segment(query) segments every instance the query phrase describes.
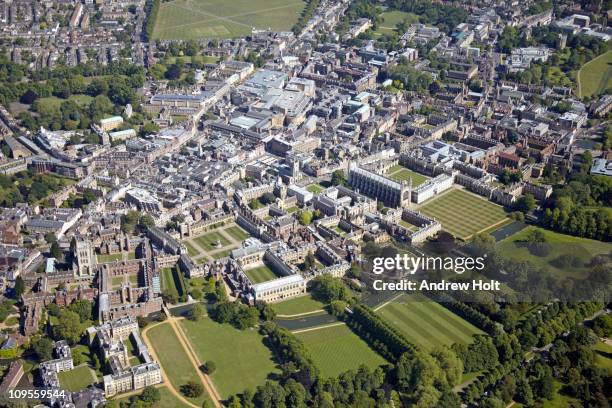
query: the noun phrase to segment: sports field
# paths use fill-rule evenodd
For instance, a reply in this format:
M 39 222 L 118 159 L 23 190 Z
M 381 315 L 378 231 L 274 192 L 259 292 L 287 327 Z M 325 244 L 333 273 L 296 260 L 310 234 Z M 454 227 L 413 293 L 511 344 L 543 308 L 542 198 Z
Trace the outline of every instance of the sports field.
M 174 388 L 178 390 L 189 381 L 193 381 L 201 384 L 200 378 L 195 368 L 189 359 L 177 336 L 169 324 L 165 323 L 152 328 L 147 332 L 148 337 L 152 344 L 161 365 L 167 377 L 163 381 L 170 381 Z M 205 400 L 209 399 L 205 392 L 201 397 L 195 398 L 187 398 L 200 407 Z
M 307 295 L 272 304 L 272 307 L 278 315 L 294 315 L 313 312 L 321 310 L 324 308 L 325 304 L 314 299 L 309 295 Z
M 418 346 L 427 349 L 442 345 L 451 345 L 455 343 L 469 344 L 472 340 L 472 336 L 476 334 L 485 334 L 484 332 L 437 303 L 426 298 L 419 298 L 402 295 L 401 297 L 377 310 L 377 313 L 404 334 L 406 338 Z
M 410 178 L 412 181 L 412 186 L 416 187 L 422 184 L 429 179 L 429 178 L 399 165 L 395 165 L 390 168 L 386 174 L 386 176 L 397 181 L 408 181 Z
M 238 330 L 228 324 L 220 324 L 206 318 L 196 322 L 184 319 L 180 322 L 198 357 L 201 362 L 214 361 L 217 369 L 212 373 L 211 378 L 222 397 L 227 398 L 248 388 L 254 391 L 258 385 L 263 385 L 271 373 L 280 373 L 275 367 L 272 352 L 263 344 L 263 338 L 256 329 Z
M 252 28 L 269 29 L 276 31 L 289 31 L 298 19 L 306 4 L 301 0 L 234 0 L 230 1 L 218 0 L 175 0 L 161 3 L 153 34 L 153 39 L 170 39 L 185 40 L 203 38 L 232 38 L 241 37 L 251 34 Z
M 278 277 L 267 265 L 262 265 L 251 269 L 245 270 L 246 275 L 248 276 L 252 283 L 256 284 L 278 278 Z
M 362 363 L 371 368 L 386 364 L 386 360 L 374 351 L 345 325 L 339 325 L 320 329 L 298 333 L 294 334 L 303 341 L 310 352 L 316 365 L 320 370 L 323 377 L 334 377 L 341 373 L 350 369 L 357 369 Z
M 501 241 L 498 245 L 500 253 L 505 257 L 523 261 L 528 261 L 540 268 L 549 268 L 551 271 L 567 277 L 583 277 L 587 275 L 591 269 L 587 265 L 594 256 L 602 254 L 609 254 L 612 249 L 612 244 L 589 239 L 571 236 L 555 232 L 532 226 L 530 226 Z M 535 230 L 539 230 L 543 235 L 546 241 L 550 246 L 549 254 L 545 256 L 538 256 L 530 252 L 524 243 L 528 235 Z M 572 254 L 581 261 L 582 265 L 565 267 L 561 266 L 555 261 L 559 256 L 564 254 Z
M 428 202 L 423 206 L 419 208 L 421 212 L 436 219 L 442 224 L 442 228 L 460 239 L 467 240 L 473 235 L 489 228 L 497 224 L 501 224 L 508 219 L 503 207 L 492 203 L 474 194 L 461 190 L 451 190 Z
M 580 97 L 596 95 L 603 91 L 612 87 L 612 51 L 609 51 L 590 61 L 581 68 L 578 75 Z

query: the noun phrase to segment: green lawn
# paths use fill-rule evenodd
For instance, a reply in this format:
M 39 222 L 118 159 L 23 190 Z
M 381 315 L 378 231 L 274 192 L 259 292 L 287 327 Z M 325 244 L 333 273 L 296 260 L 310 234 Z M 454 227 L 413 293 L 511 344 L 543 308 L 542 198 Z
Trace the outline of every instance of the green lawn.
M 404 295 L 376 312 L 404 334 L 406 338 L 418 346 L 427 349 L 442 345 L 451 345 L 455 343 L 469 344 L 472 340 L 472 336 L 476 334 L 483 334 L 485 333 L 437 303 L 426 298 Z
M 167 387 L 163 386 L 158 388 L 160 395 L 160 401 L 151 405 L 151 407 L 156 408 L 191 408 L 179 400 L 169 391 Z M 125 398 L 114 399 L 112 400 L 119 403 L 123 402 L 129 406 L 129 402 L 130 396 Z
M 595 255 L 602 254 L 608 254 L 612 249 L 612 244 L 594 240 L 566 235 L 532 226 L 530 226 L 501 241 L 498 245 L 501 254 L 506 257 L 522 261 L 526 260 L 539 267 L 545 267 L 564 276 L 572 276 L 576 277 L 583 276 L 591 269 L 585 266 L 579 267 L 560 268 L 555 266 L 553 261 L 558 257 L 563 254 L 571 253 L 577 257 L 586 265 Z M 547 256 L 541 257 L 533 254 L 519 241 L 524 241 L 529 233 L 538 228 L 544 235 L 545 239 L 550 245 L 550 252 Z
M 200 247 L 208 251 L 211 251 L 216 249 L 220 249 L 226 246 L 230 246 L 230 242 L 222 235 L 218 232 L 214 231 L 211 231 L 194 239 Z M 215 246 L 217 240 L 221 245 L 220 247 Z
M 251 269 L 245 270 L 246 275 L 248 276 L 252 283 L 256 284 L 274 279 L 278 277 L 267 265 L 263 265 Z
M 234 249 L 226 249 L 228 250 L 223 250 L 219 252 L 217 252 L 212 255 L 211 255 L 214 260 L 229 256 L 231 252 Z
M 460 239 L 467 240 L 473 235 L 485 230 L 496 224 L 504 222 L 507 218 L 505 211 L 502 207 L 476 195 L 462 190 L 452 190 L 427 202 L 418 210 L 423 213 L 436 219 L 442 224 L 442 228 Z M 460 217 L 456 216 L 461 213 Z
M 153 39 L 170 39 L 183 40 L 203 38 L 230 38 L 243 37 L 250 34 L 253 27 L 260 28 L 269 28 L 275 31 L 288 31 L 298 19 L 305 5 L 305 1 L 299 0 L 234 0 L 230 2 L 219 0 L 175 0 L 161 3 L 153 34 Z
M 131 286 L 138 286 L 139 282 L 138 277 L 138 275 L 129 275 L 128 278 L 129 282 L 133 285 Z
M 111 283 L 113 287 L 121 286 L 122 285 L 124 281 L 124 277 L 122 276 L 115 276 L 111 278 Z
M 289 214 L 290 214 L 294 213 L 298 211 L 298 207 L 297 206 L 293 206 L 288 208 L 284 211 L 287 212 Z
M 180 390 L 181 386 L 190 381 L 201 383 L 199 376 L 180 343 L 175 333 L 169 324 L 162 324 L 149 329 L 148 336 L 154 348 L 162 366 L 167 376 L 163 381 L 170 381 L 176 390 Z M 201 397 L 195 398 L 187 398 L 192 402 L 199 406 L 209 398 L 205 392 Z
M 543 408 L 558 408 L 569 407 L 571 403 L 577 404 L 579 401 L 572 397 L 565 395 L 560 392 L 563 384 L 556 380 L 554 380 L 554 391 L 553 395 L 554 395 L 552 400 L 544 400 L 541 406 Z
M 395 165 L 390 168 L 386 175 L 388 177 L 394 180 L 399 181 L 407 181 L 412 178 L 412 186 L 416 187 L 422 184 L 428 180 L 428 177 L 399 165 Z
M 323 303 L 313 299 L 310 295 L 307 295 L 272 304 L 272 307 L 278 315 L 293 315 L 312 312 L 323 309 L 325 305 Z
M 184 242 L 184 243 L 187 248 L 189 256 L 194 257 L 199 255 L 200 253 L 201 255 L 201 251 L 197 249 L 194 245 L 189 242 Z
M 263 338 L 256 329 L 238 330 L 228 324 L 220 324 L 206 318 L 196 322 L 182 319 L 181 323 L 201 362 L 214 361 L 216 365 L 216 370 L 211 376 L 214 383 L 223 398 L 228 398 L 232 395 L 243 392 L 246 388 L 254 391 L 258 385 L 263 385 L 271 373 L 278 373 L 273 360 L 272 352 L 263 344 Z
M 249 234 L 240 227 L 236 225 L 223 230 L 226 233 L 233 238 L 239 241 L 243 241 L 249 237 Z
M 90 103 L 93 98 L 91 96 L 82 94 L 77 94 L 75 95 L 71 95 L 68 99 L 64 99 L 54 96 L 39 98 L 36 103 L 42 105 L 43 109 L 54 108 L 59 109 L 62 103 L 68 100 L 74 101 L 75 103 L 81 107 L 87 107 Z
M 315 195 L 318 195 L 325 190 L 325 188 L 318 184 L 311 184 L 306 187 L 307 190 Z
M 67 390 L 75 392 L 83 389 L 95 381 L 91 372 L 90 368 L 86 366 L 79 366 L 70 371 L 66 371 L 58 373 L 58 379 L 59 379 L 61 388 Z
M 176 268 L 163 268 L 161 274 L 161 285 L 162 291 L 174 287 L 180 296 L 182 293 L 182 286 L 180 283 L 180 278 L 178 275 L 179 271 L 176 270 Z
M 386 364 L 386 360 L 374 351 L 345 325 L 341 325 L 294 334 L 305 343 L 306 347 L 310 352 L 315 363 L 320 370 L 323 377 L 334 377 L 345 371 L 352 369 L 357 369 L 360 365 L 364 364 L 371 368 Z
M 604 368 L 612 372 L 612 346 L 608 345 L 603 342 L 599 342 L 594 346 L 595 356 L 595 365 L 599 367 Z
M 579 72 L 578 78 L 580 85 L 581 97 L 596 95 L 612 87 L 612 51 L 608 51 L 584 65 Z
M 417 15 L 410 13 L 397 10 L 391 11 L 386 11 L 380 14 L 383 23 L 380 23 L 378 29 L 374 33 L 375 36 L 379 36 L 383 34 L 388 34 L 397 31 L 397 24 L 405 20 L 407 21 L 408 25 L 419 21 Z
M 98 263 L 108 263 L 113 262 L 117 260 L 122 260 L 122 253 L 114 253 L 116 254 L 101 255 L 97 255 L 97 259 Z

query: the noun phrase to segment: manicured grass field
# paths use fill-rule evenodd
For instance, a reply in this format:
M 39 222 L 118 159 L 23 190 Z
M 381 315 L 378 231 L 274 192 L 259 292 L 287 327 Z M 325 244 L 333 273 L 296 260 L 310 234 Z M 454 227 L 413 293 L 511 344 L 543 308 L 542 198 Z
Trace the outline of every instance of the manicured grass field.
M 44 109 L 55 108 L 59 109 L 62 103 L 68 100 L 74 101 L 78 105 L 81 107 L 85 107 L 89 105 L 89 104 L 93 98 L 91 96 L 82 94 L 72 95 L 67 99 L 64 99 L 54 96 L 39 98 L 35 104 L 41 105 Z
M 92 384 L 95 380 L 88 366 L 79 366 L 70 371 L 66 371 L 58 373 L 58 379 L 59 379 L 61 388 L 66 390 L 73 391 L 79 391 L 85 388 L 90 384 Z
M 379 36 L 383 34 L 389 34 L 397 30 L 397 24 L 405 20 L 406 20 L 408 24 L 418 22 L 418 16 L 414 14 L 397 10 L 387 11 L 381 13 L 382 22 L 374 33 L 375 36 Z
M 200 254 L 201 252 L 201 251 L 197 249 L 194 245 L 189 242 L 184 242 L 184 243 L 187 248 L 189 256 L 194 257 Z
M 190 381 L 202 384 L 194 366 L 193 366 L 179 340 L 169 324 L 162 324 L 149 329 L 148 336 L 154 348 L 162 366 L 167 376 L 163 381 L 170 381 L 176 390 L 180 390 L 181 386 Z M 201 397 L 188 399 L 200 407 L 204 400 L 209 399 L 205 392 Z
M 122 276 L 116 276 L 111 278 L 111 283 L 113 287 L 116 287 L 122 285 L 124 281 L 124 277 Z
M 262 265 L 251 269 L 245 270 L 245 273 L 254 284 L 263 282 L 275 279 L 278 277 L 267 265 Z
M 317 195 L 324 191 L 325 189 L 325 188 L 318 184 L 311 184 L 307 186 L 307 190 L 315 195 Z
M 504 222 L 507 218 L 503 207 L 492 203 L 483 198 L 462 190 L 452 190 L 432 200 L 427 203 L 418 210 L 429 216 L 436 218 L 442 224 L 442 228 L 452 234 L 456 237 L 465 240 L 469 239 L 472 235 L 491 227 L 496 224 Z M 461 217 L 456 216 L 461 213 Z
M 215 362 L 216 368 L 211 377 L 215 385 L 223 398 L 227 398 L 248 388 L 254 391 L 258 385 L 263 385 L 270 374 L 280 372 L 275 367 L 271 350 L 264 345 L 263 338 L 256 329 L 238 330 L 228 324 L 220 324 L 206 318 L 196 322 L 182 319 L 181 324 L 195 351 L 202 363 L 210 360 Z
M 396 166 L 391 167 L 387 173 L 386 176 L 397 181 L 407 181 L 412 178 L 412 186 L 416 187 L 422 184 L 430 178 L 425 176 L 399 165 L 394 165 Z
M 224 230 L 225 234 L 226 233 L 233 238 L 239 241 L 243 241 L 249 237 L 249 234 L 241 228 L 239 226 L 235 225 Z
M 211 231 L 194 239 L 200 247 L 208 251 L 212 251 L 230 245 L 230 242 L 222 235 L 218 232 L 214 231 Z M 214 245 L 218 241 L 220 242 L 221 246 L 218 247 Z
M 472 335 L 485 333 L 439 304 L 426 298 L 403 295 L 398 299 L 386 305 L 376 312 L 404 334 L 406 338 L 418 346 L 427 349 L 442 345 L 451 345 L 455 343 L 469 344 L 472 340 Z
M 566 235 L 532 226 L 530 226 L 505 239 L 498 244 L 498 248 L 503 256 L 514 259 L 524 261 L 526 260 L 539 267 L 545 267 L 563 276 L 571 276 L 578 277 L 583 276 L 591 269 L 585 266 L 577 267 L 560 268 L 554 265 L 554 260 L 563 254 L 572 254 L 579 258 L 584 264 L 588 264 L 591 259 L 596 255 L 601 254 L 608 254 L 612 249 L 612 244 L 594 240 Z M 551 250 L 547 256 L 537 256 L 531 253 L 522 243 L 532 231 L 537 229 L 540 230 L 543 234 L 547 243 L 549 243 Z
M 97 255 L 97 259 L 98 263 L 108 263 L 113 262 L 117 260 L 122 260 L 122 253 L 114 253 L 116 254 L 101 255 Z
M 357 369 L 362 363 L 372 368 L 385 364 L 386 360 L 374 351 L 345 325 L 341 325 L 294 334 L 305 343 L 306 347 L 310 352 L 316 365 L 321 371 L 322 377 L 334 377 L 341 373 L 350 369 Z
M 176 0 L 161 3 L 153 34 L 154 39 L 171 39 L 184 40 L 202 38 L 232 38 L 241 37 L 251 34 L 252 27 L 261 28 L 269 28 L 275 31 L 288 31 L 298 19 L 305 5 L 302 0 L 234 0 L 230 2 L 221 0 Z
M 161 285 L 162 291 L 174 287 L 179 295 L 182 295 L 182 286 L 180 283 L 180 279 L 177 273 L 181 273 L 174 268 L 163 268 L 161 274 Z
M 129 275 L 128 278 L 129 281 L 132 286 L 137 286 L 139 282 L 138 279 L 138 275 Z
M 584 65 L 579 72 L 578 78 L 580 86 L 581 97 L 590 96 L 595 95 L 611 87 L 612 87 L 612 51 L 608 51 Z
M 314 299 L 309 295 L 291 299 L 281 302 L 272 304 L 272 307 L 278 315 L 293 315 L 312 312 L 324 309 L 325 304 Z

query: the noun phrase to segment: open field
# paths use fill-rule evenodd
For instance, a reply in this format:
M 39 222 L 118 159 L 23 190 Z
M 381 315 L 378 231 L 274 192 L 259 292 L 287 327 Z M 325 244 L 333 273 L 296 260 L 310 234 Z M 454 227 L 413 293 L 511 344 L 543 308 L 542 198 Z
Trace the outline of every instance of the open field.
M 36 103 L 41 106 L 48 111 L 51 108 L 59 109 L 62 103 L 68 100 L 73 101 L 81 107 L 85 107 L 89 105 L 89 104 L 93 98 L 91 96 L 82 94 L 78 94 L 76 95 L 71 95 L 68 99 L 64 99 L 54 96 L 39 98 Z
M 248 388 L 254 391 L 258 385 L 263 385 L 271 373 L 279 373 L 274 364 L 272 353 L 263 343 L 263 338 L 256 329 L 238 330 L 228 324 L 220 324 L 206 318 L 196 322 L 184 319 L 180 322 L 198 357 L 201 362 L 214 361 L 217 367 L 211 376 L 213 382 L 223 398 L 227 398 Z
M 609 51 L 590 61 L 581 68 L 578 74 L 580 97 L 591 96 L 596 95 L 612 86 L 612 51 Z
M 409 25 L 413 23 L 418 22 L 418 16 L 414 14 L 397 10 L 387 11 L 381 13 L 382 22 L 374 33 L 375 36 L 379 36 L 385 34 L 389 34 L 393 32 L 397 31 L 397 25 L 402 21 L 406 20 Z
M 170 381 L 176 390 L 180 390 L 181 386 L 190 381 L 201 383 L 199 376 L 182 346 L 177 336 L 170 325 L 166 323 L 152 328 L 148 331 L 148 336 L 154 348 L 167 377 L 163 381 Z M 199 406 L 209 398 L 205 392 L 200 398 L 189 398 L 189 400 Z
M 447 192 L 438 197 L 432 199 L 419 208 L 422 213 L 435 218 L 442 224 L 442 228 L 458 238 L 466 240 L 476 233 L 487 229 L 499 223 L 504 222 L 507 218 L 503 207 L 492 203 L 483 198 L 468 192 L 456 189 Z M 463 215 L 460 217 L 456 216 L 459 214 Z
M 391 167 L 387 173 L 386 176 L 397 181 L 407 181 L 412 178 L 412 186 L 416 187 L 426 182 L 429 178 L 425 176 L 399 165 L 394 165 L 396 166 Z
M 501 241 L 498 245 L 501 254 L 505 257 L 523 261 L 528 261 L 539 267 L 545 267 L 563 276 L 572 276 L 576 277 L 583 276 L 587 273 L 590 268 L 583 266 L 565 268 L 556 266 L 554 261 L 561 255 L 571 253 L 581 260 L 583 264 L 587 264 L 595 255 L 602 254 L 608 254 L 612 249 L 612 244 L 594 240 L 566 235 L 532 226 L 530 226 Z M 549 243 L 551 249 L 549 254 L 545 256 L 538 256 L 531 253 L 522 243 L 532 231 L 539 229 L 543 234 L 547 243 Z
M 257 267 L 246 270 L 244 271 L 249 278 L 254 284 L 263 282 L 275 279 L 278 277 L 267 265 L 262 265 Z
M 293 315 L 312 312 L 323 309 L 324 305 L 323 303 L 313 299 L 310 295 L 307 295 L 272 304 L 272 307 L 278 315 Z
M 305 5 L 302 0 L 234 0 L 230 2 L 219 0 L 176 0 L 161 3 L 153 34 L 154 39 L 171 39 L 184 40 L 202 38 L 231 38 L 242 37 L 250 34 L 253 27 L 265 29 L 269 28 L 275 31 L 288 31 L 298 19 Z
M 96 381 L 94 378 L 90 369 L 88 366 L 82 365 L 71 370 L 58 373 L 58 377 L 60 382 L 61 388 L 66 390 L 73 391 L 79 391 L 84 388 Z
M 403 295 L 398 299 L 386 305 L 376 312 L 404 334 L 406 338 L 418 346 L 427 349 L 442 345 L 451 345 L 455 343 L 469 344 L 472 340 L 472 336 L 478 334 L 484 334 L 484 332 L 448 310 L 439 304 L 426 298 Z
M 340 325 L 294 334 L 305 343 L 306 347 L 310 352 L 315 363 L 320 370 L 323 377 L 334 377 L 341 373 L 350 369 L 357 369 L 362 363 L 372 368 L 385 364 L 386 360 L 374 351 L 345 325 Z

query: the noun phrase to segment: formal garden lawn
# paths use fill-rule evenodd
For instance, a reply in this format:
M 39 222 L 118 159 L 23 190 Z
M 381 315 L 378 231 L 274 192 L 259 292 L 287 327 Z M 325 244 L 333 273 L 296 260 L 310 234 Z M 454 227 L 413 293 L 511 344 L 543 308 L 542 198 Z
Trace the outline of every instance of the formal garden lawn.
M 164 323 L 151 328 L 148 332 L 148 337 L 152 344 L 160 363 L 164 370 L 167 376 L 163 381 L 170 381 L 176 390 L 180 390 L 182 386 L 191 381 L 202 384 L 194 366 L 193 366 L 172 327 L 168 323 Z M 187 399 L 200 407 L 205 401 L 210 399 L 205 392 L 203 395 L 197 398 L 189 398 Z
M 213 251 L 230 245 L 230 242 L 221 234 L 217 231 L 211 231 L 195 238 L 194 237 L 194 241 L 202 248 L 208 251 Z M 220 243 L 220 246 L 216 246 L 217 242 Z
M 587 273 L 589 269 L 586 265 L 594 256 L 601 254 L 609 254 L 612 250 L 612 244 L 594 240 L 567 235 L 532 226 L 529 226 L 503 240 L 498 244 L 499 252 L 505 257 L 522 261 L 528 261 L 538 267 L 544 267 L 548 268 L 552 271 L 568 277 L 570 276 L 579 277 Z M 543 235 L 550 248 L 548 255 L 544 256 L 538 256 L 530 252 L 523 242 L 533 230 L 539 230 Z M 583 265 L 578 266 L 564 267 L 559 265 L 555 261 L 559 256 L 566 254 L 571 254 L 578 258 Z
M 225 229 L 224 232 L 226 233 L 233 238 L 239 241 L 243 241 L 249 237 L 249 234 L 240 227 L 236 225 L 230 227 Z
M 84 365 L 82 365 L 71 370 L 58 373 L 58 379 L 59 379 L 61 388 L 66 390 L 73 391 L 79 391 L 85 388 L 90 384 L 96 381 L 89 367 Z
M 97 255 L 97 259 L 98 263 L 108 263 L 113 262 L 118 260 L 122 260 L 122 253 L 116 253 L 114 254 Z
M 196 322 L 184 319 L 180 322 L 196 353 L 201 362 L 214 361 L 217 369 L 210 375 L 222 398 L 227 398 L 248 388 L 254 391 L 258 385 L 263 385 L 270 375 L 279 373 L 273 358 L 272 352 L 263 344 L 263 338 L 255 328 L 243 330 L 238 330 L 228 324 L 219 324 L 207 318 Z
M 345 325 L 339 325 L 294 334 L 305 343 L 306 347 L 310 352 L 316 365 L 320 370 L 323 377 L 334 377 L 345 371 L 352 369 L 356 369 L 363 364 L 371 368 L 386 364 L 386 360 L 369 347 L 367 343 L 362 340 Z
M 234 0 L 230 2 L 221 0 L 174 0 L 161 3 L 153 34 L 154 39 L 168 39 L 185 40 L 203 38 L 230 38 L 243 37 L 251 34 L 253 28 L 270 29 L 274 31 L 288 31 L 297 21 L 306 3 L 301 0 Z
M 399 165 L 392 166 L 387 172 L 386 176 L 397 181 L 408 181 L 410 178 L 412 181 L 412 186 L 416 187 L 422 184 L 428 180 L 428 177 Z
M 325 307 L 325 304 L 314 299 L 309 295 L 307 295 L 272 304 L 272 307 L 278 315 L 294 315 L 313 312 L 321 310 Z
M 469 344 L 475 334 L 486 334 L 476 327 L 437 303 L 424 297 L 418 296 L 402 295 L 401 297 L 377 310 L 377 313 L 406 336 L 411 342 L 424 349 L 430 349 L 442 345 L 451 345 L 455 343 Z
M 257 267 L 245 270 L 246 275 L 248 276 L 252 283 L 256 284 L 278 278 L 278 277 L 272 270 L 272 269 L 265 265 L 262 265 Z
M 475 234 L 482 232 L 494 226 L 506 222 L 508 218 L 505 211 L 502 207 L 474 194 L 462 190 L 454 189 L 443 194 L 428 201 L 418 209 L 423 213 L 435 218 L 442 224 L 442 228 L 458 238 L 465 240 L 470 238 Z M 461 213 L 461 217 L 456 216 Z
M 310 192 L 314 194 L 314 195 L 318 195 L 326 189 L 322 186 L 318 184 L 309 184 L 306 189 Z
M 151 407 L 156 408 L 192 408 L 175 397 L 166 386 L 162 386 L 157 388 L 160 394 L 160 400 L 157 402 L 151 405 Z M 129 402 L 130 396 L 125 398 L 116 399 L 112 400 L 120 403 L 124 402 L 129 407 Z

